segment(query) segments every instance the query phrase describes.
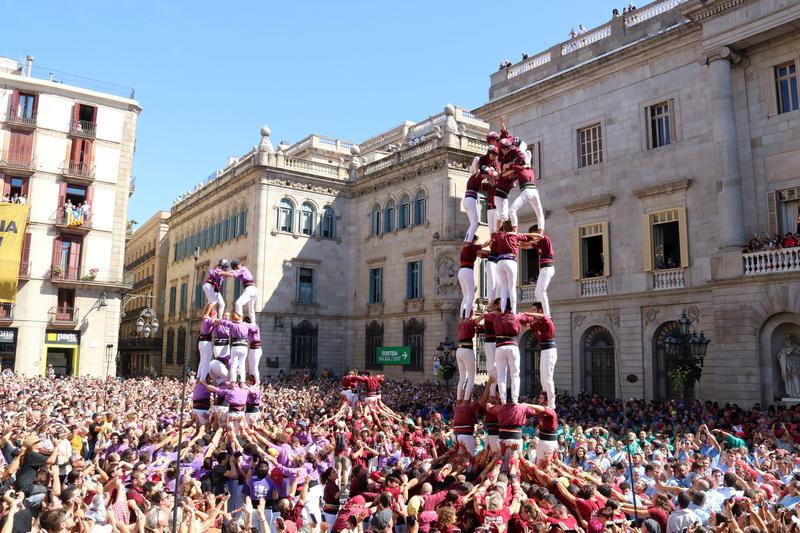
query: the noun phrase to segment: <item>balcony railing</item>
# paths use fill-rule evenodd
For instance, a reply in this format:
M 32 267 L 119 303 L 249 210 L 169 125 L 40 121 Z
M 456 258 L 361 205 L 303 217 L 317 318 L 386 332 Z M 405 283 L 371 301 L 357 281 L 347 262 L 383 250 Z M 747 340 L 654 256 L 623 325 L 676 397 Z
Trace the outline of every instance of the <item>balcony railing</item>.
M 148 276 L 144 278 L 137 281 L 133 283 L 133 290 L 136 290 L 143 287 L 154 284 L 153 283 L 153 276 Z
M 58 265 L 54 265 L 51 269 L 51 281 L 93 282 L 96 278 L 96 272 L 90 271 L 88 273 L 82 274 L 80 268 L 76 267 L 64 269 Z
M 92 226 L 91 219 L 91 213 L 84 213 L 77 209 L 68 209 L 65 207 L 60 207 L 57 211 L 55 223 L 57 225 L 69 228 L 90 230 Z
M 519 287 L 518 298 L 518 304 L 531 304 L 536 301 L 535 296 L 536 284 L 532 284 L 530 285 L 524 285 Z
M 77 325 L 79 311 L 77 308 L 65 307 L 52 307 L 49 312 L 49 323 L 55 325 Z
M 8 302 L 2 302 L 0 305 L 0 321 L 6 322 L 13 321 L 14 317 L 15 304 Z
M 743 253 L 743 269 L 745 275 L 755 275 L 790 272 L 796 272 L 800 271 L 800 247 L 794 247 L 747 253 Z
M 73 120 L 70 127 L 70 134 L 78 136 L 94 138 L 96 134 L 96 123 L 91 121 Z
M 8 150 L 0 152 L 0 167 L 3 167 L 19 171 L 27 171 L 32 173 L 36 167 L 36 159 L 31 153 L 23 152 L 15 152 Z
M 31 127 L 35 127 L 37 120 L 37 114 L 34 110 L 29 113 L 23 112 L 21 114 L 19 108 L 15 105 L 11 105 L 6 118 L 6 123 L 16 126 Z
M 76 161 L 66 160 L 62 167 L 62 172 L 64 176 L 88 179 L 94 179 L 95 171 L 95 167 L 90 164 Z
M 681 268 L 676 269 L 656 270 L 652 272 L 653 280 L 653 289 L 656 290 L 680 289 L 685 287 L 685 282 L 684 275 L 685 269 Z
M 153 248 L 136 259 L 125 265 L 124 269 L 127 271 L 131 270 L 135 268 L 144 262 L 151 258 L 155 256 L 155 249 Z
M 18 277 L 21 279 L 29 279 L 30 277 L 31 265 L 30 261 L 20 261 L 19 273 Z
M 595 278 L 591 279 L 581 279 L 581 296 L 583 297 L 606 296 L 608 293 L 606 279 L 604 278 Z

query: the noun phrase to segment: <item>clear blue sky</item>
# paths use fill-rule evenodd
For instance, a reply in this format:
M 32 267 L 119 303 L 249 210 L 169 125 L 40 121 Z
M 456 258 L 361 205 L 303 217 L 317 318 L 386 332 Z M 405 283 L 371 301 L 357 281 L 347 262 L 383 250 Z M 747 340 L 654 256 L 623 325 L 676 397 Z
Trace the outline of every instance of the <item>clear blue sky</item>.
M 132 86 L 143 109 L 138 125 L 134 172 L 138 184 L 130 205 L 130 217 L 142 223 L 158 209 L 170 209 L 173 198 L 225 165 L 228 155 L 241 155 L 259 142 L 259 127 L 269 124 L 274 144 L 283 139 L 294 142 L 313 132 L 359 142 L 409 119 L 415 121 L 440 112 L 447 102 L 473 109 L 488 98 L 489 76 L 504 58 L 516 63 L 524 50 L 532 55 L 566 39 L 570 28 L 582 22 L 589 29 L 609 20 L 612 9 L 628 3 L 600 0 L 490 2 L 469 0 L 403 1 L 280 1 L 80 0 L 76 3 L 49 0 L 38 2 L 8 2 L 4 11 L 0 55 L 18 59 L 32 53 L 35 64 L 82 76 Z

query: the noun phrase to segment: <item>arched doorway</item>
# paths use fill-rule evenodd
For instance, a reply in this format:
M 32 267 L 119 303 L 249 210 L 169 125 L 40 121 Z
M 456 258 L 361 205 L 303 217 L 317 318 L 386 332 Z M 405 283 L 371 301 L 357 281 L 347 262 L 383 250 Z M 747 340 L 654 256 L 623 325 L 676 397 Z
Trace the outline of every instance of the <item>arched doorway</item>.
M 585 374 L 584 382 L 586 391 L 604 398 L 615 398 L 615 368 L 614 341 L 610 332 L 602 326 L 593 326 L 584 334 L 583 355 Z
M 520 352 L 521 366 L 520 370 L 521 382 L 521 393 L 535 397 L 541 390 L 541 385 L 539 376 L 540 362 L 540 350 L 538 340 L 532 332 L 529 332 L 524 335 L 520 344 Z
M 676 361 L 667 354 L 665 348 L 665 340 L 672 334 L 678 332 L 678 323 L 675 321 L 670 321 L 661 325 L 656 331 L 653 336 L 654 376 L 654 399 L 658 401 L 662 401 L 686 399 L 694 400 L 694 383 L 685 393 L 681 394 L 676 393 L 673 386 L 673 381 L 668 374 L 676 367 Z

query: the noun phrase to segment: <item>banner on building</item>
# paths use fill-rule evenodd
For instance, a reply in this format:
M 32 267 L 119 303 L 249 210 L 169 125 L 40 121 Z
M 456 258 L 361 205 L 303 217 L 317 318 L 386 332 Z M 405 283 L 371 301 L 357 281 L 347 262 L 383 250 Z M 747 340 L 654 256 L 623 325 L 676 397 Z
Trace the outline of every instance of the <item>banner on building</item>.
M 21 257 L 22 254 L 28 210 L 28 205 L 7 203 L 0 203 L 0 302 L 14 302 L 16 297 Z
M 400 347 L 380 347 L 376 348 L 376 364 L 393 365 L 409 365 L 411 362 L 411 348 L 408 346 L 404 346 Z

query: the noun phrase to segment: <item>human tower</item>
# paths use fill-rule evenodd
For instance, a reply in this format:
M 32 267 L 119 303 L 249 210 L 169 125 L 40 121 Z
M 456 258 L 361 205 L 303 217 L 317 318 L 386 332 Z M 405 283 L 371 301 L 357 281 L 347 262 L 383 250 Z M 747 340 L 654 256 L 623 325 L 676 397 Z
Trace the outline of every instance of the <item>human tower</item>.
M 461 251 L 459 277 L 462 294 L 458 331 L 459 346 L 456 356 L 459 372 L 457 401 L 470 400 L 475 380 L 476 360 L 473 342 L 476 335 L 483 335 L 488 375 L 496 380 L 496 390 L 492 389 L 501 403 L 518 401 L 520 389 L 520 354 L 516 339 L 523 328 L 530 328 L 537 337 L 541 351 L 540 378 L 542 389 L 547 394 L 547 407 L 555 408 L 554 370 L 556 361 L 555 329 L 550 317 L 550 308 L 547 289 L 555 271 L 553 246 L 545 231 L 545 218 L 531 163 L 531 154 L 524 142 L 510 134 L 501 119 L 501 133 L 493 131 L 487 135 L 488 150 L 473 161 L 462 204 L 470 222 Z M 535 291 L 535 301 L 530 312 L 517 313 L 517 262 L 520 248 L 536 249 L 539 259 L 539 274 Z M 479 316 L 474 316 L 475 286 L 474 265 L 478 257 L 485 258 L 488 301 L 485 312 Z M 490 239 L 480 243 L 476 233 L 478 226 L 478 193 L 485 195 Z M 538 221 L 532 233 L 518 233 L 518 212 L 527 202 L 532 207 Z M 519 191 L 512 203 L 509 198 L 516 184 Z

